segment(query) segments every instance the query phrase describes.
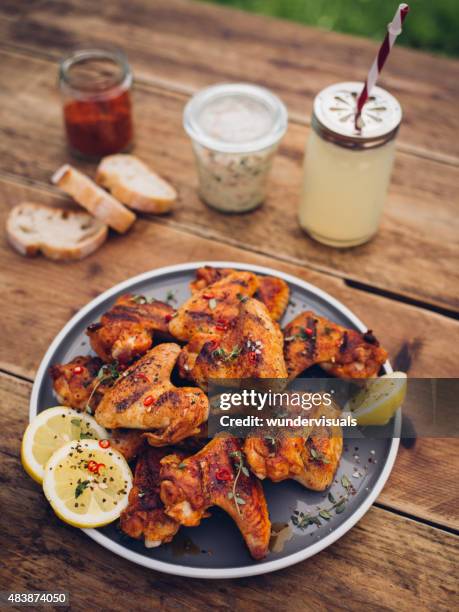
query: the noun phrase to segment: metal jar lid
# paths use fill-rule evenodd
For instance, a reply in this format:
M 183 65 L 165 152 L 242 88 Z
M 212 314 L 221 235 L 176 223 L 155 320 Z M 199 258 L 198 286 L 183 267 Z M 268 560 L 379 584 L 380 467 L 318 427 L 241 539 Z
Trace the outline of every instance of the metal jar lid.
M 315 98 L 313 108 L 312 127 L 322 138 L 337 145 L 356 150 L 374 148 L 382 145 L 394 138 L 398 130 L 402 116 L 401 108 L 396 98 L 380 87 L 374 87 L 362 110 L 360 131 L 355 126 L 355 115 L 356 101 L 363 87 L 363 82 L 344 82 L 329 86 L 321 91 Z

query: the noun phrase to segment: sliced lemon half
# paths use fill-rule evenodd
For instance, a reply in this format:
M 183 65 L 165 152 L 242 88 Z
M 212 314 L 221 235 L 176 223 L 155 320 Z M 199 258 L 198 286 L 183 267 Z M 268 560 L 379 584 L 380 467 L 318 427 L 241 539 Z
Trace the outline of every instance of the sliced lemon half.
M 58 517 L 70 525 L 81 528 L 91 528 L 103 526 L 117 519 L 128 504 L 128 496 L 132 486 L 132 473 L 127 462 L 119 452 L 106 445 L 108 440 L 84 440 L 73 441 L 61 447 L 54 453 L 46 464 L 43 485 L 45 495 Z
M 385 425 L 402 405 L 406 396 L 407 386 L 407 375 L 403 372 L 395 372 L 373 379 L 366 380 L 366 386 L 347 402 L 346 409 L 352 412 L 352 416 L 357 419 L 358 424 L 363 426 L 372 425 Z
M 63 445 L 73 440 L 86 439 L 101 439 L 108 438 L 108 432 L 96 422 L 89 414 L 80 412 L 64 406 L 60 406 L 47 409 L 37 415 L 28 426 L 24 434 L 21 447 L 21 461 L 26 472 L 36 481 L 41 484 L 43 479 L 44 471 L 44 466 L 54 452 Z

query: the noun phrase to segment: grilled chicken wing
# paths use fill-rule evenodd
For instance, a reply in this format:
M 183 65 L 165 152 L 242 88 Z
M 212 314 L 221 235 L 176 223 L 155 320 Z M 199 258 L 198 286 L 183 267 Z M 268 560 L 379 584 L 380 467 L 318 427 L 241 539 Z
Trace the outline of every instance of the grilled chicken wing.
M 287 307 L 289 299 L 289 288 L 286 282 L 279 278 L 267 276 L 258 276 L 259 287 L 254 296 L 257 299 L 264 303 L 273 319 L 280 320 L 284 313 Z M 196 280 L 190 283 L 190 287 L 193 293 L 203 289 L 221 279 L 235 272 L 235 270 L 226 268 L 214 268 L 210 266 L 205 266 L 197 270 L 196 275 Z
M 218 336 L 202 334 L 196 335 L 183 350 L 179 360 L 179 367 L 182 375 L 188 376 L 203 388 L 207 388 L 208 379 L 238 379 L 249 378 L 286 379 L 287 375 L 283 354 L 283 337 L 278 325 L 270 317 L 265 306 L 257 300 L 249 298 L 239 304 L 237 317 L 232 320 L 225 334 Z
M 182 461 L 177 455 L 166 456 L 161 462 L 161 479 L 160 494 L 167 514 L 183 525 L 198 526 L 202 519 L 208 516 L 207 510 L 214 505 L 219 506 L 233 518 L 241 532 L 252 556 L 256 559 L 260 559 L 267 555 L 271 529 L 267 506 L 261 484 L 245 467 L 240 442 L 232 436 L 215 438 L 198 453 Z
M 267 478 L 275 482 L 291 479 L 298 481 L 304 486 L 315 491 L 323 491 L 331 485 L 341 457 L 343 447 L 342 432 L 339 426 L 332 427 L 320 426 L 312 429 L 308 437 L 291 435 L 284 435 L 278 438 L 249 436 L 244 442 L 244 451 L 249 467 L 256 476 L 261 479 Z M 339 411 L 333 408 L 324 408 L 316 415 L 331 418 L 339 417 Z
M 121 363 L 128 363 L 135 357 L 142 355 L 150 349 L 153 343 L 153 334 L 165 339 L 170 339 L 168 331 L 168 323 L 175 311 L 170 305 L 156 300 L 149 302 L 142 296 L 134 296 L 129 293 L 118 298 L 113 307 L 102 316 L 100 322 L 90 325 L 87 330 L 91 345 L 100 358 L 107 362 L 115 360 Z
M 98 357 L 84 356 L 78 356 L 68 363 L 55 365 L 50 368 L 50 374 L 53 381 L 53 388 L 56 396 L 61 404 L 82 411 L 86 410 L 87 406 L 93 410 L 97 405 L 102 397 L 111 385 L 106 381 L 101 382 L 97 375 L 104 363 Z
M 181 348 L 175 343 L 165 343 L 157 346 L 125 371 L 112 388 L 104 397 L 96 409 L 95 418 L 102 425 L 109 428 L 124 428 L 148 430 L 144 435 L 152 446 L 162 446 L 174 443 L 200 432 L 200 425 L 208 419 L 208 399 L 199 388 L 183 387 L 175 387 L 169 379 Z
M 170 542 L 180 527 L 179 523 L 165 513 L 163 504 L 160 499 L 159 488 L 160 461 L 171 449 L 160 449 L 149 447 L 139 456 L 136 466 L 133 486 L 129 494 L 129 503 L 127 507 L 122 513 L 120 519 L 120 526 L 123 532 L 133 538 L 138 539 L 144 538 L 145 546 L 149 548 L 158 546 L 163 543 Z
M 146 442 L 143 430 L 131 429 L 112 429 L 110 436 L 110 440 L 111 446 L 120 452 L 128 462 L 134 459 L 146 448 Z
M 207 287 L 197 291 L 179 308 L 176 315 L 169 323 L 169 331 L 176 338 L 183 341 L 189 341 L 196 333 L 214 333 L 219 334 L 225 332 L 229 324 L 238 314 L 240 300 L 253 295 L 258 287 L 258 278 L 250 272 L 234 271 Z
M 278 321 L 281 319 L 288 305 L 290 293 L 287 283 L 282 279 L 275 277 L 265 276 L 260 278 L 260 285 L 255 297 L 263 303 L 264 303 L 273 320 Z
M 322 368 L 332 375 L 343 378 L 368 378 L 377 375 L 380 368 L 387 358 L 387 352 L 381 347 L 372 332 L 368 331 L 364 334 L 341 326 L 315 314 L 311 311 L 306 311 L 299 315 L 287 325 L 284 332 L 285 340 L 284 352 L 289 378 L 294 378 L 306 369 L 318 363 Z

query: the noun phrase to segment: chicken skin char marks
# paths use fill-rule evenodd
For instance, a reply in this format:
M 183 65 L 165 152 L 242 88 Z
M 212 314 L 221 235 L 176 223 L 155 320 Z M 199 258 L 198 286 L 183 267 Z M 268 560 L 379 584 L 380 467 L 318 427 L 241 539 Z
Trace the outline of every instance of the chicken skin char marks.
M 307 488 L 316 491 L 322 491 L 328 488 L 332 483 L 341 458 L 343 447 L 342 429 L 337 426 L 332 427 L 320 426 L 312 429 L 308 436 L 285 435 L 273 437 L 251 436 L 244 441 L 244 451 L 248 465 L 253 473 L 260 479 L 267 478 L 275 483 L 288 479 L 294 479 Z M 314 415 L 329 418 L 337 418 L 341 412 L 333 407 L 324 407 Z
M 207 510 L 213 506 L 217 506 L 227 512 L 236 523 L 252 556 L 256 559 L 260 559 L 267 555 L 271 528 L 266 501 L 260 481 L 248 471 L 245 465 L 240 441 L 229 436 L 215 438 L 198 453 L 183 460 L 177 455 L 166 456 L 161 462 L 160 493 L 167 514 L 184 526 L 198 526 L 202 519 L 209 516 Z
M 233 320 L 223 335 L 199 334 L 195 335 L 182 351 L 179 360 L 179 368 L 181 376 L 192 379 L 205 390 L 210 379 L 242 379 L 249 378 L 278 379 L 285 382 L 287 378 L 287 372 L 283 355 L 283 336 L 277 323 L 272 320 L 265 306 L 257 300 L 250 298 L 238 304 L 238 315 Z
M 87 330 L 92 348 L 102 360 L 109 362 L 116 360 L 121 363 L 126 364 L 147 352 L 153 346 L 153 339 L 157 336 L 161 339 L 171 339 L 168 330 L 168 324 L 175 311 L 169 304 L 156 300 L 150 302 L 141 296 L 126 294 L 118 298 L 112 308 L 102 315 L 100 322 L 90 325 Z
M 277 321 L 281 319 L 288 305 L 290 292 L 287 283 L 280 278 L 268 276 L 257 276 L 258 282 L 258 288 L 254 297 L 264 303 L 273 319 Z M 194 293 L 206 288 L 221 279 L 231 274 L 237 273 L 236 270 L 225 268 L 215 268 L 208 265 L 197 270 L 196 275 L 196 279 L 190 283 L 191 291 Z
M 120 526 L 123 532 L 135 539 L 143 538 L 146 547 L 154 547 L 172 540 L 180 526 L 178 522 L 165 514 L 163 504 L 160 499 L 159 490 L 160 460 L 172 451 L 167 448 L 157 449 L 159 448 L 147 447 L 138 458 L 135 470 L 133 486 L 129 494 L 129 502 L 127 507 L 122 513 L 120 519 Z
M 78 356 L 68 363 L 55 365 L 50 368 L 50 373 L 53 383 L 53 388 L 57 398 L 61 404 L 84 412 L 88 407 L 93 410 L 110 387 L 112 382 L 108 380 L 100 380 L 98 375 L 103 364 L 102 360 L 97 357 L 85 356 Z
M 188 437 L 200 433 L 200 426 L 207 421 L 209 407 L 207 398 L 201 389 L 193 387 L 175 387 L 169 379 L 181 348 L 175 343 L 164 343 L 153 348 L 143 357 L 127 369 L 97 406 L 95 417 L 99 424 L 108 428 L 125 428 L 145 430 L 143 435 L 152 446 L 163 446 L 175 443 Z
M 293 379 L 306 369 L 318 363 L 329 374 L 342 378 L 369 378 L 377 375 L 381 367 L 387 358 L 387 353 L 381 346 L 371 331 L 363 333 L 348 329 L 317 315 L 311 311 L 306 311 L 299 315 L 287 325 L 284 331 L 285 343 L 284 353 L 289 378 Z
M 240 301 L 253 295 L 258 287 L 258 278 L 249 272 L 232 272 L 206 288 L 195 292 L 178 310 L 176 314 L 169 324 L 169 330 L 173 337 L 181 341 L 189 341 L 197 334 L 221 334 L 225 332 L 233 319 L 238 315 Z

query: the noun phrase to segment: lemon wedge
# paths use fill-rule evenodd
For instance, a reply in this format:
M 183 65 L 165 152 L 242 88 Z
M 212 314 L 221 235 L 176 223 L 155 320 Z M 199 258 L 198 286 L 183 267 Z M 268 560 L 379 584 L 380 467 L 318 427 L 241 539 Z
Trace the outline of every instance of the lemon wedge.
M 67 443 L 56 451 L 47 462 L 43 482 L 43 490 L 57 516 L 70 525 L 81 528 L 91 528 L 103 526 L 117 519 L 128 504 L 128 496 L 132 486 L 132 474 L 128 464 L 122 455 L 110 446 L 108 440 L 94 440 L 85 439 Z
M 351 412 L 353 417 L 357 420 L 358 424 L 363 426 L 372 425 L 385 425 L 402 405 L 406 396 L 407 386 L 407 375 L 403 372 L 395 372 L 373 379 L 366 380 L 366 386 L 360 391 L 350 400 L 346 403 L 346 410 Z
M 28 426 L 24 434 L 21 447 L 21 461 L 26 472 L 41 485 L 43 478 L 45 464 L 56 450 L 70 441 L 89 438 L 100 439 L 108 438 L 108 432 L 102 427 L 88 414 L 79 412 L 68 407 L 60 406 L 47 409 L 37 415 Z

